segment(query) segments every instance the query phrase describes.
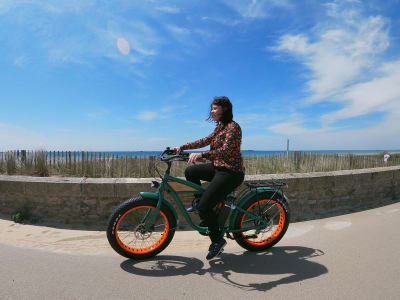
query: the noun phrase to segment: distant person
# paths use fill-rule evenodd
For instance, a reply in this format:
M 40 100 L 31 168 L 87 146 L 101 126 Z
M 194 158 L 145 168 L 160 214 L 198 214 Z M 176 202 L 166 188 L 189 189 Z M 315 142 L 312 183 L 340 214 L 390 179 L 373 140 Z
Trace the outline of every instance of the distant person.
M 185 171 L 185 176 L 188 181 L 201 185 L 201 180 L 210 182 L 200 199 L 198 207 L 200 217 L 208 228 L 211 241 L 207 258 L 208 260 L 218 255 L 223 249 L 226 244 L 226 242 L 222 235 L 222 231 L 218 224 L 218 220 L 214 208 L 218 203 L 222 199 L 242 183 L 244 179 L 244 167 L 241 152 L 242 132 L 240 126 L 233 119 L 232 105 L 228 97 L 214 97 L 210 107 L 208 121 L 213 121 L 217 124 L 215 130 L 207 137 L 174 148 L 176 152 L 189 149 L 197 149 L 210 145 L 210 150 L 199 153 L 192 153 L 189 157 L 189 163 L 206 159 L 210 160 L 212 163 L 199 164 L 188 166 Z
M 384 161 L 384 165 L 387 166 L 388 160 L 390 158 L 390 154 L 387 152 L 385 152 L 383 157 Z

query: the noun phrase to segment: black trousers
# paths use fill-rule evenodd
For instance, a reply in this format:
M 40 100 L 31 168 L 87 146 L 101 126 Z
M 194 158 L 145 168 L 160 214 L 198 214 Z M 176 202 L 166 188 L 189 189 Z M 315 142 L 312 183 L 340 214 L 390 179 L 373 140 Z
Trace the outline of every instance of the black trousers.
M 185 176 L 187 180 L 200 185 L 200 180 L 211 182 L 201 197 L 199 205 L 199 213 L 201 218 L 209 228 L 209 235 L 212 242 L 218 242 L 221 238 L 221 230 L 219 227 L 217 217 L 213 209 L 221 199 L 223 199 L 244 181 L 244 174 L 242 173 L 233 172 L 227 169 L 214 167 L 212 163 L 202 164 L 192 165 L 186 168 L 185 172 Z

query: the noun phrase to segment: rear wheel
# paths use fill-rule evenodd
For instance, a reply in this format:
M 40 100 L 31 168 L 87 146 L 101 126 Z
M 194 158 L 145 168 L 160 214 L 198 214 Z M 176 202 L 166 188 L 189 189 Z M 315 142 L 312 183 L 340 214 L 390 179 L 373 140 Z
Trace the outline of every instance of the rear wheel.
M 238 232 L 234 233 L 234 237 L 237 243 L 244 248 L 251 251 L 263 251 L 275 245 L 285 234 L 289 225 L 290 218 L 288 209 L 276 195 L 273 200 L 266 192 L 265 194 L 258 195 L 248 200 L 242 208 L 247 211 L 261 218 L 266 222 L 266 227 L 259 229 L 254 229 L 243 232 Z M 235 229 L 242 229 L 248 227 L 260 225 L 260 222 L 253 217 L 240 212 L 239 212 L 234 222 Z
M 155 210 L 157 204 L 157 200 L 151 199 L 144 199 L 140 197 L 136 197 L 125 201 L 118 206 L 113 212 L 108 221 L 107 236 L 109 243 L 116 252 L 125 257 L 138 260 L 152 257 L 156 255 L 166 248 L 174 236 L 176 224 L 176 219 L 171 211 L 167 206 L 163 204 L 160 209 L 155 221 L 148 231 L 144 231 L 145 226 L 150 220 Z

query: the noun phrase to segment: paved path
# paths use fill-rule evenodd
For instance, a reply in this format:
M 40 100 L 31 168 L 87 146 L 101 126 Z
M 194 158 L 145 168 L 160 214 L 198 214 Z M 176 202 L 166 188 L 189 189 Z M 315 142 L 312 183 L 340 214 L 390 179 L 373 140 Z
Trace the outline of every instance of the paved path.
M 400 299 L 400 203 L 391 205 L 358 213 L 318 220 L 291 224 L 287 233 L 280 243 L 266 253 L 248 253 L 231 241 L 221 257 L 209 262 L 204 259 L 209 241 L 195 232 L 177 232 L 170 246 L 154 259 L 142 262 L 131 261 L 117 255 L 108 246 L 104 232 L 67 230 L 18 224 L 0 219 L 0 299 L 203 299 L 242 299 L 246 297 L 260 299 Z

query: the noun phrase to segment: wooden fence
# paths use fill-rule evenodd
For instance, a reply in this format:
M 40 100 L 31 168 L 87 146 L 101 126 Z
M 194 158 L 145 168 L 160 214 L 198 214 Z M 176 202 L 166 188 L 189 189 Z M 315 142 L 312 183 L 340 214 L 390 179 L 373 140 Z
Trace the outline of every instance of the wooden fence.
M 110 177 L 108 178 L 123 177 L 135 178 L 146 177 L 153 177 L 157 175 L 157 169 L 163 175 L 166 165 L 153 156 L 136 156 L 130 155 L 118 156 L 108 152 L 60 151 L 17 151 L 0 152 L 0 174 L 10 174 L 44 176 L 51 176 L 56 175 L 61 176 Z M 284 154 L 261 156 L 244 156 L 244 162 L 246 169 L 246 174 L 264 174 L 306 172 L 329 171 L 379 167 L 383 166 L 383 155 L 357 155 L 319 154 L 295 151 L 288 155 Z M 175 162 L 172 171 L 173 176 L 184 176 L 184 171 L 187 165 L 185 162 Z M 392 154 L 387 166 L 400 165 L 400 154 Z

